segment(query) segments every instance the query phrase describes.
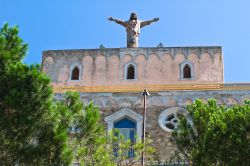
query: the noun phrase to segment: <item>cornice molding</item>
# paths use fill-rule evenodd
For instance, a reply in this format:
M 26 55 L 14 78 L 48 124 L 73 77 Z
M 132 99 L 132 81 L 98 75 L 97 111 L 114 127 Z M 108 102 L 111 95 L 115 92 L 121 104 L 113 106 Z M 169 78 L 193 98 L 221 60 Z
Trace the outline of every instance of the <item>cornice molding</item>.
M 242 85 L 238 84 L 234 85 L 218 84 L 177 84 L 175 85 L 153 85 L 123 86 L 60 86 L 54 85 L 53 88 L 54 93 L 63 93 L 67 91 L 72 91 L 90 93 L 95 93 L 116 92 L 141 92 L 145 89 L 152 92 L 171 91 L 224 91 L 222 90 L 228 91 L 232 91 L 237 90 L 235 91 L 244 90 L 250 90 L 250 84 L 246 84 Z

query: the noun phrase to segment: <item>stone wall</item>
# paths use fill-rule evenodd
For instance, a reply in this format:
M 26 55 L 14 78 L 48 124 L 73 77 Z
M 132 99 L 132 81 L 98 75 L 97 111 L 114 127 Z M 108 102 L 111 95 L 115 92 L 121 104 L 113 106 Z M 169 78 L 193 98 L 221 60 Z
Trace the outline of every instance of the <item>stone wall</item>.
M 218 104 L 232 105 L 233 104 L 242 104 L 246 99 L 250 99 L 250 89 L 248 90 L 244 90 L 204 91 L 176 91 L 154 92 L 150 93 L 150 95 L 147 100 L 147 112 L 146 133 L 150 135 L 153 140 L 153 146 L 155 146 L 160 154 L 160 158 L 163 160 L 167 159 L 173 152 L 175 147 L 170 140 L 171 133 L 162 129 L 159 125 L 158 120 L 159 116 L 164 110 L 172 108 L 185 108 L 189 104 L 195 101 L 195 99 L 199 98 L 206 102 L 209 98 L 213 98 L 217 99 Z M 122 110 L 126 108 L 135 112 L 143 116 L 143 100 L 142 93 L 131 93 L 80 93 L 81 99 L 85 105 L 91 101 L 100 108 L 100 112 L 102 116 L 104 124 L 108 127 L 104 119 L 118 111 Z M 60 99 L 62 96 L 62 94 L 56 94 L 56 98 Z M 132 119 L 135 117 L 131 117 Z
M 73 86 L 79 85 L 82 86 L 95 86 L 104 85 L 108 86 L 121 85 L 147 85 L 176 84 L 209 83 L 223 83 L 224 80 L 223 75 L 223 60 L 221 47 L 166 47 L 162 48 L 123 48 L 95 49 L 73 50 L 58 50 L 44 51 L 43 53 L 42 70 L 50 76 L 52 80 L 54 86 L 60 85 Z M 181 65 L 186 63 L 192 64 L 193 77 L 190 79 L 181 79 Z M 125 66 L 132 63 L 136 68 L 136 78 L 133 80 L 125 80 Z M 70 80 L 70 73 L 75 66 L 80 67 L 80 81 Z

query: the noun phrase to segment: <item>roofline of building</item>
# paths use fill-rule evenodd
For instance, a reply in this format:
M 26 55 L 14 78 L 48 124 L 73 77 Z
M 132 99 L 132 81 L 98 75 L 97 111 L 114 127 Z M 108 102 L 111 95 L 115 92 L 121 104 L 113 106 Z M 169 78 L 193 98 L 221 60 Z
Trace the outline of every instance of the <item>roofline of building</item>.
M 133 50 L 146 49 L 144 50 L 149 49 L 156 49 L 160 50 L 177 49 L 181 49 L 179 48 L 184 49 L 222 49 L 222 46 L 184 46 L 182 47 L 146 47 L 130 48 L 125 47 L 115 48 L 97 48 L 81 49 L 69 49 L 59 50 L 61 49 L 55 50 L 45 50 L 44 49 L 43 54 L 47 52 L 63 52 L 61 51 L 66 52 L 64 51 L 68 52 L 68 51 L 70 52 L 74 51 L 72 52 L 87 51 L 97 51 L 104 50 L 102 51 L 107 50 L 131 50 L 129 51 Z

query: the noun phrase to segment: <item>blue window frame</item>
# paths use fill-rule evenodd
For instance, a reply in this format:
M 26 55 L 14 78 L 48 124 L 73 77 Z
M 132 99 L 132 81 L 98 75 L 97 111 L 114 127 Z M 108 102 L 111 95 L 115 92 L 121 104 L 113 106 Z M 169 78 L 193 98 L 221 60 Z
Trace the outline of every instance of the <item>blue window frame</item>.
M 124 136 L 125 141 L 129 140 L 128 139 L 132 142 L 130 143 L 135 143 L 136 139 L 135 140 L 136 130 L 136 123 L 128 118 L 126 117 L 114 123 L 114 128 L 117 129 L 118 129 L 119 133 Z M 134 156 L 134 151 L 132 147 L 131 148 L 128 153 L 128 157 L 131 158 L 135 157 Z M 114 149 L 115 156 L 117 156 L 117 149 L 120 147 L 118 147 Z

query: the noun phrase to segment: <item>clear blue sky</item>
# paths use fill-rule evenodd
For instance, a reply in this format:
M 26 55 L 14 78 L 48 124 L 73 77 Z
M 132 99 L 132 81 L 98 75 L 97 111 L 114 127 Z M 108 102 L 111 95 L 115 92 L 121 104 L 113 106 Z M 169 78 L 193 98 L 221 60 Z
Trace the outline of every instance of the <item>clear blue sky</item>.
M 250 64 L 250 0 L 143 0 L 79 0 L 0 0 L 0 24 L 2 28 L 3 22 L 7 22 L 11 25 L 18 25 L 20 30 L 20 34 L 24 41 L 29 44 L 29 51 L 24 61 L 29 64 L 34 63 L 41 63 L 42 50 L 98 48 L 102 44 L 106 47 L 111 48 L 122 47 L 126 47 L 126 34 L 124 28 L 114 23 L 107 21 L 107 17 L 111 16 L 122 19 L 127 20 L 131 12 L 136 12 L 141 20 L 147 20 L 155 17 L 159 17 L 160 21 L 142 29 L 139 43 L 141 47 L 155 47 L 160 41 L 166 46 L 222 46 L 224 55 L 225 82 L 250 82 L 250 76 L 249 72 Z

